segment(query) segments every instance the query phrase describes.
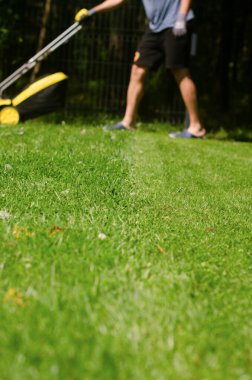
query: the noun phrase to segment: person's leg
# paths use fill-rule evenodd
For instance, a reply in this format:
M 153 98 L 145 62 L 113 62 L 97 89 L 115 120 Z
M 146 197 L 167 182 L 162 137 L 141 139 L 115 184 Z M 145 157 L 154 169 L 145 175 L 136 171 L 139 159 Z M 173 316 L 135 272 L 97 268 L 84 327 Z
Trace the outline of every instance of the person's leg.
M 134 58 L 134 62 L 132 66 L 130 80 L 128 87 L 127 94 L 126 108 L 124 116 L 122 120 L 118 123 L 114 125 L 110 126 L 104 126 L 105 129 L 112 130 L 129 130 L 135 128 L 139 104 L 143 94 L 144 86 L 144 81 L 146 76 L 151 69 L 158 66 L 163 59 L 164 55 L 163 51 L 160 48 L 159 38 L 159 34 L 153 32 L 148 29 L 142 38 L 139 44 Z
M 134 64 L 132 66 L 130 80 L 127 93 L 127 101 L 125 114 L 121 123 L 127 127 L 135 128 L 136 123 L 137 114 L 138 110 L 138 107 L 142 97 L 144 88 L 144 80 L 148 72 L 149 71 L 147 67 L 141 67 Z
M 189 115 L 190 120 L 190 124 L 188 130 L 188 132 L 195 136 L 204 136 L 206 133 L 205 129 L 203 129 L 200 120 L 198 111 L 197 98 L 197 90 L 195 85 L 193 81 L 190 76 L 189 70 L 186 68 L 173 68 L 172 72 L 178 85 L 184 102 Z
M 139 104 L 143 94 L 144 86 L 144 80 L 149 70 L 146 66 L 138 66 L 134 64 L 132 65 L 130 81 L 128 87 L 127 93 L 126 108 L 124 116 L 122 120 L 118 123 L 114 125 L 110 126 L 104 126 L 104 129 L 111 130 L 135 130 L 138 108 Z

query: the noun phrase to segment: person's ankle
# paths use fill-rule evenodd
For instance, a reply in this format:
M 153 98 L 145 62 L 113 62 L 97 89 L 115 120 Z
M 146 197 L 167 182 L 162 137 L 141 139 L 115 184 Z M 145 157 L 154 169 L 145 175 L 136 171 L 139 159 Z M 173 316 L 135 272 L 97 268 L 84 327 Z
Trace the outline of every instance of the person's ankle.
M 189 128 L 188 126 L 188 131 L 193 134 L 197 133 L 196 134 L 203 131 L 205 132 L 205 130 L 202 126 L 201 123 L 197 122 L 195 123 L 190 123 Z
M 130 129 L 135 129 L 136 127 L 135 123 L 133 122 L 128 121 L 130 120 L 124 119 L 120 122 L 124 125 L 124 126 Z

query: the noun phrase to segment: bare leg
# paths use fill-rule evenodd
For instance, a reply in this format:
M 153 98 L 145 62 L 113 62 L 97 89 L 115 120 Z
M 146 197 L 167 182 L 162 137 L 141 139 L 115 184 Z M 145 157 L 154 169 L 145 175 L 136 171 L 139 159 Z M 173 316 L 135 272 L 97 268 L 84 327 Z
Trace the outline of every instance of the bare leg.
M 144 80 L 149 70 L 147 67 L 140 67 L 134 64 L 133 65 L 131 71 L 131 75 L 127 93 L 127 102 L 125 114 L 122 123 L 127 127 L 134 128 L 136 124 L 136 120 L 137 116 L 138 108 L 140 102 L 143 94 L 144 84 Z
M 177 68 L 172 70 L 172 72 L 178 85 L 184 102 L 188 112 L 189 113 L 190 123 L 188 130 L 191 133 L 196 136 L 204 136 L 206 133 L 205 129 L 203 129 L 200 120 L 198 111 L 197 98 L 197 90 L 195 85 L 193 81 L 190 76 L 189 70 L 186 68 Z

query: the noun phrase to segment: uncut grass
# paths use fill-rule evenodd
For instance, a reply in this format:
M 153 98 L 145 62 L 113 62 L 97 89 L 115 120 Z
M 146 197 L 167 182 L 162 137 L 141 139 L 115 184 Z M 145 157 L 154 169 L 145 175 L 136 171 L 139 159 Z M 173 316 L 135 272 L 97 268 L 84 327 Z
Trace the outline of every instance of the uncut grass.
M 251 181 L 251 152 L 249 144 L 170 140 L 162 133 L 115 134 L 77 125 L 60 127 L 33 122 L 22 128 L 1 128 L 1 187 L 0 210 L 7 210 L 11 217 L 0 222 L 1 242 L 0 278 L 1 284 L 0 373 L 2 379 L 66 379 L 70 377 L 74 379 L 125 379 L 129 377 L 139 379 L 249 379 L 251 368 Z M 21 307 L 14 299 L 4 303 L 4 298 L 10 288 L 18 289 L 23 303 Z M 14 237 L 13 228 L 22 227 L 19 238 Z M 101 232 L 107 236 L 105 240 L 98 239 Z

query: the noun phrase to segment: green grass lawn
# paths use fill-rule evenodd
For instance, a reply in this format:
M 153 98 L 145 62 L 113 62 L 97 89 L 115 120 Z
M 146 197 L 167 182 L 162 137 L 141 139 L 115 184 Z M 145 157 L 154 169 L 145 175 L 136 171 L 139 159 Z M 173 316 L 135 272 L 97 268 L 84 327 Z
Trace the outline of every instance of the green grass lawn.
M 185 380 L 250 380 L 252 371 L 251 237 L 252 225 L 252 144 L 215 140 L 171 140 L 161 126 L 152 125 L 135 133 L 105 132 L 99 128 L 80 124 L 53 125 L 33 121 L 22 126 L 0 127 L 0 380 Z

